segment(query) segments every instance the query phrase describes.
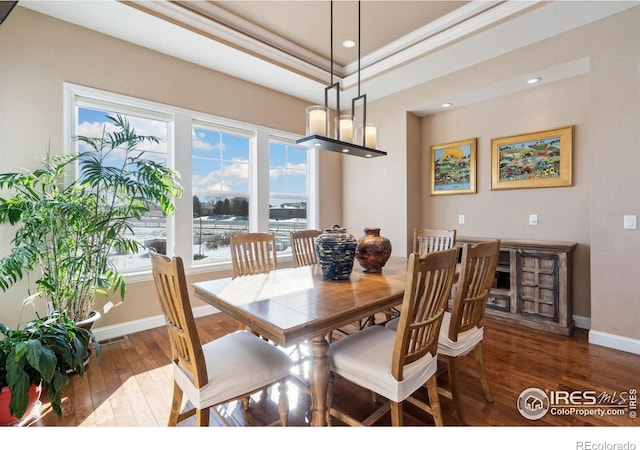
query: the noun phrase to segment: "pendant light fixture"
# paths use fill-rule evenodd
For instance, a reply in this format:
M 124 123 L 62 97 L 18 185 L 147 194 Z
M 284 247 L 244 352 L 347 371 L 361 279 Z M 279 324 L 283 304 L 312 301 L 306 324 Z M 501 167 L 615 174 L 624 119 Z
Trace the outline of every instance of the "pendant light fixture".
M 387 153 L 377 149 L 378 141 L 377 129 L 374 124 L 367 123 L 366 118 L 367 109 L 366 100 L 366 94 L 361 94 L 360 89 L 360 46 L 361 38 L 360 34 L 361 26 L 360 1 L 358 1 L 358 78 L 357 85 L 358 95 L 352 99 L 352 108 L 351 115 L 342 115 L 340 108 L 340 82 L 334 82 L 333 59 L 333 1 L 331 1 L 331 10 L 330 39 L 331 47 L 330 68 L 331 74 L 330 83 L 325 89 L 325 106 L 316 105 L 308 107 L 306 111 L 306 126 L 307 136 L 296 141 L 296 143 L 308 146 L 313 146 L 326 150 L 357 156 L 368 158 L 387 155 Z M 336 92 L 335 138 L 331 138 L 330 113 L 328 105 L 328 94 L 334 88 Z M 356 104 L 358 100 L 362 100 L 361 119 L 360 123 L 356 127 Z

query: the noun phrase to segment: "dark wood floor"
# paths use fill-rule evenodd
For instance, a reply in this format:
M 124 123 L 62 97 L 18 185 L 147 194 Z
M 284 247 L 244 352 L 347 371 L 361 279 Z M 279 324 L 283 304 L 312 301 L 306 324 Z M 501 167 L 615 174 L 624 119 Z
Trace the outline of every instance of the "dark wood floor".
M 525 388 L 537 387 L 545 391 L 592 391 L 625 398 L 630 390 L 640 388 L 640 356 L 587 343 L 587 332 L 579 329 L 570 338 L 491 320 L 487 320 L 484 342 L 484 356 L 495 401 L 491 404 L 485 402 L 480 385 L 474 380 L 464 376 L 463 402 L 469 426 L 640 426 L 640 419 L 630 417 L 629 410 L 623 415 L 611 415 L 605 411 L 603 415 L 547 415 L 534 421 L 523 418 L 516 406 L 517 398 Z M 102 346 L 102 358 L 100 366 L 92 357 L 85 377 L 74 376 L 66 391 L 62 416 L 54 415 L 46 401 L 41 405 L 39 417 L 26 424 L 32 426 L 158 427 L 166 425 L 172 394 L 172 373 L 169 365 L 170 349 L 165 327 L 132 334 Z M 253 397 L 249 411 L 245 413 L 237 401 L 219 410 L 234 425 L 261 426 L 277 419 L 277 389 L 263 399 L 259 394 Z M 335 405 L 358 417 L 364 417 L 375 408 L 370 393 L 341 380 L 337 380 Z M 236 329 L 238 324 L 221 313 L 197 319 L 201 339 L 206 342 Z M 290 404 L 290 426 L 308 426 L 309 398 L 294 385 L 289 388 Z M 405 425 L 432 425 L 431 419 L 407 405 L 405 409 Z M 458 425 L 450 401 L 441 399 L 446 426 Z M 212 412 L 211 426 L 220 426 L 224 423 Z M 389 417 L 383 417 L 378 425 L 389 425 Z M 189 419 L 180 425 L 189 426 L 194 423 Z

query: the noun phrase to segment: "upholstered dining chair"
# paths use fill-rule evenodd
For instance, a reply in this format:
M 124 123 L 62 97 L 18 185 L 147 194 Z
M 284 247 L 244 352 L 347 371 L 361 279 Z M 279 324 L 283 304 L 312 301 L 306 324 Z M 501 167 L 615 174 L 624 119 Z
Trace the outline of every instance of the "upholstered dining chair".
M 195 414 L 197 426 L 208 426 L 211 408 L 218 413 L 216 406 L 240 399 L 245 409 L 249 407 L 248 396 L 279 383 L 279 422 L 286 427 L 288 420 L 288 406 L 287 383 L 292 365 L 291 359 L 277 348 L 248 331 L 237 331 L 204 344 L 200 340 L 192 312 L 182 259 L 178 257 L 169 258 L 150 249 L 149 253 L 152 265 L 152 272 L 157 292 L 167 325 L 171 346 L 174 383 L 172 404 L 168 422 L 168 426 L 174 426 L 179 422 Z M 193 405 L 191 409 L 181 413 L 183 396 Z M 229 425 L 225 418 L 219 414 L 222 421 Z
M 436 229 L 417 228 L 414 229 L 413 252 L 417 252 L 421 255 L 427 252 L 443 250 L 451 248 L 455 245 L 456 235 L 456 230 Z
M 317 253 L 315 247 L 315 240 L 322 232 L 321 230 L 307 229 L 308 230 L 290 231 L 290 237 L 293 259 L 297 267 L 316 264 L 318 263 Z
M 403 426 L 403 401 L 407 401 L 431 414 L 436 425 L 443 425 L 436 380 L 438 337 L 442 319 L 454 276 L 458 252 L 456 248 L 442 251 L 428 253 L 421 257 L 415 252 L 410 255 L 401 313 L 397 331 L 381 326 L 372 326 L 345 337 L 331 344 L 328 353 L 331 371 L 328 396 L 328 407 L 327 422 L 331 422 L 332 415 L 348 425 L 371 425 L 381 418 L 387 411 L 391 410 L 391 422 L 393 426 Z M 369 390 L 388 400 L 365 420 L 359 421 L 333 407 L 333 379 L 336 375 Z M 411 395 L 426 383 L 428 389 L 429 405 Z
M 269 272 L 277 267 L 276 241 L 274 233 L 264 233 L 256 232 L 231 235 L 230 244 L 232 262 L 235 276 L 248 275 Z
M 441 395 L 453 400 L 459 424 L 464 424 L 463 410 L 459 393 L 458 371 L 463 371 L 479 379 L 487 402 L 493 402 L 493 398 L 489 385 L 484 365 L 482 352 L 483 328 L 487 301 L 495 274 L 499 253 L 500 240 L 492 240 L 471 245 L 465 243 L 462 250 L 461 267 L 459 277 L 453 300 L 453 309 L 445 312 L 438 342 L 438 358 L 446 363 L 449 379 L 450 389 L 440 388 Z M 460 359 L 472 352 L 475 356 L 476 365 L 475 369 L 458 363 Z

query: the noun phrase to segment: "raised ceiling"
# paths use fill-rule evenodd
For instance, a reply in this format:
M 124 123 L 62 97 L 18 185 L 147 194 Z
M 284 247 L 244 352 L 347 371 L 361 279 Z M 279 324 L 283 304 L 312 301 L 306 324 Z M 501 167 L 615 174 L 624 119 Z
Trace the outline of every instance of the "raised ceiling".
M 20 1 L 21 6 L 258 84 L 316 103 L 324 102 L 324 88 L 331 79 L 330 1 L 145 1 L 123 2 L 112 0 L 90 1 L 51 1 Z M 334 1 L 333 6 L 333 72 L 341 84 L 347 98 L 355 96 L 359 61 L 362 89 L 371 101 L 531 44 L 635 6 L 639 2 L 581 1 L 487 1 L 361 1 L 361 54 L 358 60 L 358 47 L 347 49 L 340 47 L 344 39 L 358 40 L 358 1 Z M 490 86 L 457 99 L 458 105 L 505 93 L 520 85 L 521 79 L 498 86 Z M 577 64 L 562 64 L 557 68 L 548 68 L 543 81 L 552 81 L 587 70 L 583 61 Z M 427 114 L 438 110 L 440 104 L 422 106 L 416 113 Z

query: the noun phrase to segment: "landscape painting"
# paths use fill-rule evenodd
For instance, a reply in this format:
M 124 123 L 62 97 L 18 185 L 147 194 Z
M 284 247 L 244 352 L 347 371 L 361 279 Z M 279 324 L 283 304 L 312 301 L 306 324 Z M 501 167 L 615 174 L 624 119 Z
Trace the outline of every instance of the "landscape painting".
M 492 140 L 492 174 L 491 189 L 505 189 L 572 186 L 572 127 L 567 127 L 523 135 L 496 139 Z
M 476 138 L 472 139 L 434 146 L 431 147 L 431 195 L 456 194 L 476 193 Z

